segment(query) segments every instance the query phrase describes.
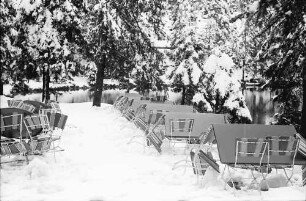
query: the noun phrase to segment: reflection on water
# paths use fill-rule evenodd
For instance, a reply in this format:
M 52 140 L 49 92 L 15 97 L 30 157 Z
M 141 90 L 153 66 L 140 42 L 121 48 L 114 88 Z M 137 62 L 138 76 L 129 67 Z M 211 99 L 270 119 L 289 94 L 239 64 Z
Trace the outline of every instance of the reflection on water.
M 61 92 L 61 94 L 56 96 L 52 95 L 51 94 L 50 100 L 55 100 L 61 103 L 73 103 L 92 102 L 93 100 L 93 92 L 92 92 L 88 90 L 80 90 L 78 91 Z M 106 103 L 113 104 L 114 100 L 120 95 L 124 94 L 124 91 L 112 90 L 103 91 L 101 103 Z M 20 96 L 22 95 L 15 96 L 15 99 L 28 100 L 32 100 L 41 101 L 42 94 L 40 93 L 37 93 L 33 94 L 29 94 L 25 96 Z
M 247 89 L 244 93 L 245 99 L 253 120 L 253 123 L 258 124 L 269 124 L 274 113 L 277 112 L 277 104 L 273 103 L 272 99 L 276 92 L 271 92 L 267 90 L 263 91 L 259 91 L 254 89 Z M 88 102 L 92 102 L 93 98 L 92 92 L 88 90 L 80 90 L 78 91 L 62 92 L 62 94 L 56 97 L 53 95 L 51 96 L 51 100 L 56 100 L 63 103 L 75 103 Z M 121 91 L 115 90 L 107 90 L 102 92 L 102 103 L 106 103 L 113 104 L 114 100 L 120 95 L 124 94 L 126 92 L 122 90 Z M 26 96 L 16 96 L 15 99 L 24 99 L 41 101 L 41 94 L 31 94 Z M 173 96 L 173 94 L 170 95 Z
M 244 93 L 246 103 L 253 119 L 253 123 L 256 124 L 268 124 L 271 122 L 271 118 L 274 114 L 274 113 L 278 111 L 278 105 L 272 101 L 273 98 L 276 94 L 277 93 L 266 90 L 264 91 L 260 91 L 253 89 L 246 89 Z

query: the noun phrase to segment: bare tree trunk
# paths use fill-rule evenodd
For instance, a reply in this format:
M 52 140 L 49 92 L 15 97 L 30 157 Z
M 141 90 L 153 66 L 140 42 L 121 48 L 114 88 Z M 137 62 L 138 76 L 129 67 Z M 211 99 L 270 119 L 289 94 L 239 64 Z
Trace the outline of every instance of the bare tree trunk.
M 45 76 L 46 78 L 45 74 L 46 72 L 45 71 L 45 67 L 43 64 L 43 71 L 42 76 L 43 74 L 42 81 L 43 81 L 42 86 L 43 84 L 42 89 L 42 102 L 45 102 Z
M 304 60 L 304 65 L 302 65 L 303 69 L 302 72 L 303 84 L 302 88 L 303 92 L 302 112 L 301 123 L 301 129 L 300 133 L 306 140 L 306 103 L 305 105 L 306 99 L 306 66 L 305 68 L 306 63 Z M 306 165 L 302 166 L 302 176 L 303 186 L 306 186 Z
M 104 73 L 106 65 L 106 56 L 107 55 L 103 54 L 101 62 L 98 67 L 98 71 L 97 71 L 95 87 L 93 102 L 93 106 L 97 106 L 100 107 L 101 105 L 102 94 L 103 88 Z
M 306 62 L 304 62 L 302 73 L 303 80 L 303 84 L 302 88 L 303 92 L 302 114 L 301 121 L 301 134 L 306 140 L 306 103 L 305 105 L 306 99 L 306 66 L 305 68 Z
M 186 88 L 183 84 L 182 95 L 181 105 L 184 105 L 185 104 L 186 92 Z
M 46 96 L 45 94 L 46 101 L 50 100 L 50 68 L 49 63 L 47 68 L 46 75 L 45 88 L 45 92 Z

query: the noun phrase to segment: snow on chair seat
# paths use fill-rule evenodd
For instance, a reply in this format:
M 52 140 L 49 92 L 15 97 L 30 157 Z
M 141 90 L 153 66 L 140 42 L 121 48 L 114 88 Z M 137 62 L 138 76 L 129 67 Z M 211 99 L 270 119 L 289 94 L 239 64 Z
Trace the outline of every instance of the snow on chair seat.
M 28 161 L 27 155 L 27 150 L 24 146 L 23 144 L 22 133 L 23 115 L 18 113 L 13 114 L 5 116 L 1 114 L 1 158 L 5 156 L 9 157 L 14 156 L 13 160 L 7 161 L 5 162 L 13 162 L 19 160 L 20 160 L 21 157 L 25 156 L 27 163 Z M 4 133 L 8 137 L 7 133 L 4 132 L 15 132 L 19 134 L 17 135 L 9 135 L 12 136 L 16 136 L 16 138 L 10 138 L 4 137 Z M 2 158 L 1 160 L 1 164 L 3 162 Z

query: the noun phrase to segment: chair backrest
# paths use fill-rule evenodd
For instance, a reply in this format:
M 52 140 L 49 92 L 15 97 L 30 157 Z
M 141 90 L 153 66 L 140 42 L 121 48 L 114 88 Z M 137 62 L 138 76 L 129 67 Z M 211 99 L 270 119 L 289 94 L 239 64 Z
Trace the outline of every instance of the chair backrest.
M 143 104 L 139 105 L 140 106 L 136 109 L 135 114 L 135 118 L 140 118 L 144 120 L 145 120 L 145 112 L 146 104 Z
M 35 135 L 46 134 L 50 132 L 51 130 L 49 122 L 47 115 L 32 115 L 24 118 L 24 123 L 28 132 L 29 137 L 31 138 L 35 136 Z
M 54 130 L 54 129 L 58 128 L 59 129 L 64 130 L 68 117 L 68 116 L 64 114 L 51 112 L 47 112 L 46 114 L 48 118 L 50 126 L 50 128 Z
M 43 114 L 52 113 L 56 113 L 56 110 L 52 108 L 44 109 L 43 108 L 39 110 L 39 114 Z
M 147 131 L 149 127 L 147 123 L 144 121 L 143 120 L 143 119 L 136 117 L 134 120 L 134 124 L 139 128 L 143 130 L 143 131 Z
M 236 144 L 235 161 L 235 165 L 240 164 L 248 164 L 247 160 L 248 161 L 250 160 L 252 161 L 252 165 L 256 164 L 261 165 L 262 163 L 266 163 L 269 164 L 269 154 L 268 152 L 269 148 L 269 144 L 267 140 L 263 138 L 236 138 Z
M 1 126 L 0 124 L 1 132 L 1 136 L 10 137 L 14 137 L 22 139 L 23 120 L 23 116 L 22 114 L 14 113 L 11 115 L 6 115 L 8 116 L 1 115 Z M 6 134 L 7 132 L 19 134 L 20 135 L 13 135 L 9 136 Z
M 61 109 L 59 105 L 59 103 L 55 102 L 51 102 L 50 104 L 52 108 L 53 110 L 54 108 L 57 112 L 61 113 Z
M 298 132 L 296 135 L 296 138 L 300 139 L 299 140 L 298 152 L 302 155 L 303 155 L 306 161 L 306 139 L 302 137 Z
M 268 136 L 267 138 L 269 142 L 269 154 L 274 157 L 279 157 L 279 158 L 283 157 L 285 158 L 289 158 L 292 160 L 288 160 L 288 164 L 283 164 L 286 165 L 294 165 L 294 163 L 297 152 L 299 145 L 299 139 L 294 137 L 295 136 Z M 277 164 L 277 160 L 275 163 Z
M 16 108 L 22 108 L 23 102 L 22 100 L 8 100 L 8 103 L 9 107 Z
M 148 124 L 156 124 L 156 122 L 168 111 L 164 110 L 151 110 L 150 113 L 148 121 Z
M 141 100 L 151 100 L 151 98 L 150 97 L 146 97 L 144 96 L 139 99 Z
M 24 103 L 21 107 L 21 109 L 27 110 L 28 111 L 32 113 L 33 113 L 36 108 L 35 107 L 35 106 L 28 104 Z
M 170 119 L 170 134 L 171 138 L 190 138 L 190 134 L 192 131 L 193 127 L 194 119 Z
M 118 96 L 113 104 L 113 106 L 115 106 L 120 102 L 123 97 L 124 96 Z

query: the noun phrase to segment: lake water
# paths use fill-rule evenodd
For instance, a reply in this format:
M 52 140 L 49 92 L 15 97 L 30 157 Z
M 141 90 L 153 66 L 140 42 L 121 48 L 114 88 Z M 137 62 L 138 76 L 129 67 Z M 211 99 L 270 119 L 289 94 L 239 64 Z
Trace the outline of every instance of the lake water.
M 253 120 L 253 123 L 258 124 L 269 124 L 274 113 L 278 111 L 278 107 L 272 100 L 273 96 L 275 96 L 275 92 L 265 91 L 260 91 L 253 89 L 248 89 L 244 91 L 245 99 Z M 80 90 L 78 91 L 62 92 L 62 94 L 57 96 L 51 95 L 51 99 L 59 102 L 68 103 L 92 102 L 93 99 L 92 92 L 88 90 Z M 105 103 L 113 104 L 113 103 L 117 96 L 124 94 L 126 92 L 123 90 L 120 91 L 116 90 L 107 90 L 102 93 L 102 102 Z M 30 94 L 25 97 L 23 96 L 16 96 L 15 99 L 25 99 L 41 101 L 41 94 Z M 170 93 L 170 97 L 172 97 L 172 102 L 178 99 L 180 95 Z

